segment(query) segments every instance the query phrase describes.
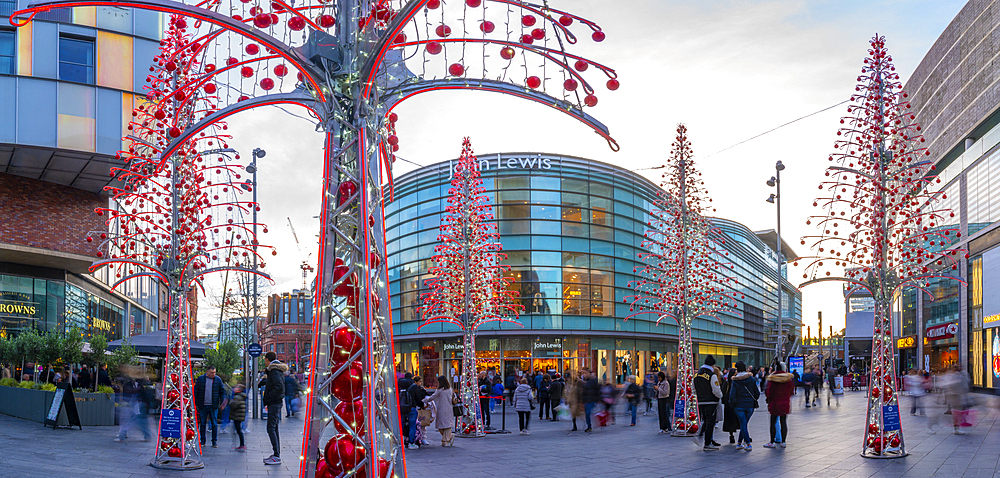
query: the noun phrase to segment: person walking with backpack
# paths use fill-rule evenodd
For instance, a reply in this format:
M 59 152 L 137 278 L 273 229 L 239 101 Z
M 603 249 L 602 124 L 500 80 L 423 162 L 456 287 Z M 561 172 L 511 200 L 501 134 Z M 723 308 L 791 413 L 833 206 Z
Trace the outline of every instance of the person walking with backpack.
M 549 394 L 551 386 L 551 377 L 546 373 L 542 375 L 542 378 L 537 388 L 537 396 L 539 412 L 539 420 L 551 418 L 549 417 L 551 410 L 549 399 Z
M 233 397 L 229 404 L 229 418 L 233 421 L 239 440 L 239 446 L 234 450 L 238 452 L 246 452 L 245 441 L 242 426 L 246 418 L 247 402 L 247 396 L 245 392 L 245 386 L 241 384 L 237 384 L 233 389 Z
M 285 386 L 284 374 L 288 369 L 287 365 L 277 360 L 276 352 L 270 351 L 265 354 L 265 360 L 268 364 L 266 368 L 266 374 L 257 387 L 264 386 L 263 403 L 267 410 L 267 431 L 273 451 L 272 455 L 264 459 L 264 465 L 280 465 L 282 462 L 280 458 L 280 442 L 278 428 L 282 404 L 284 398 Z
M 738 361 L 735 365 L 736 374 L 730 378 L 730 386 L 727 404 L 727 408 L 732 408 L 735 415 L 738 420 L 740 432 L 737 444 L 738 449 L 752 450 L 751 439 L 748 427 L 749 421 L 758 405 L 760 393 L 755 377 L 748 371 L 744 362 Z
M 713 436 L 719 402 L 722 394 L 718 376 L 714 368 L 716 361 L 712 355 L 707 355 L 704 364 L 699 369 L 693 380 L 693 384 L 698 402 L 699 412 L 702 419 L 701 429 L 704 433 L 703 451 L 713 451 L 719 449 L 720 444 L 713 440 Z M 699 437 L 694 437 L 695 442 L 701 444 Z
M 660 371 L 657 375 L 658 379 L 656 386 L 656 392 L 658 416 L 660 429 L 659 434 L 666 434 L 672 432 L 672 423 L 673 402 L 672 398 L 673 394 L 671 385 L 664 372 Z
M 415 405 L 413 396 L 409 391 L 414 383 L 411 373 L 405 373 L 403 377 L 399 379 L 397 383 L 398 403 L 402 425 L 402 432 L 404 439 L 404 445 L 409 449 L 417 449 L 418 445 L 416 442 L 416 423 L 418 412 L 417 406 Z
M 795 388 L 794 376 L 784 371 L 784 366 L 781 362 L 774 364 L 774 372 L 768 375 L 765 388 L 766 400 L 770 417 L 770 442 L 763 446 L 767 448 L 774 448 L 777 442 L 780 447 L 785 448 L 788 436 L 787 422 L 786 418 L 790 410 L 790 399 Z M 780 440 L 776 432 L 776 427 L 780 421 Z

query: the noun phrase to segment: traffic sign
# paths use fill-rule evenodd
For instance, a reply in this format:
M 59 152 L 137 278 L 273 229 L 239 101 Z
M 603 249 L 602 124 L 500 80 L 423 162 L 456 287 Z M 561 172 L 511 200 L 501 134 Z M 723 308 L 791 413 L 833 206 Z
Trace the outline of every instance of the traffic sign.
M 249 345 L 247 349 L 251 357 L 259 357 L 262 353 L 262 345 L 255 343 Z

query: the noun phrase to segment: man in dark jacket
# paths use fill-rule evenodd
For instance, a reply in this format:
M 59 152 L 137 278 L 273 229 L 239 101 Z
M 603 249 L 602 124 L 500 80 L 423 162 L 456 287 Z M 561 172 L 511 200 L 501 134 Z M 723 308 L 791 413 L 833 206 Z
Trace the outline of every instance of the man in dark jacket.
M 270 351 L 265 354 L 265 360 L 268 364 L 266 368 L 266 376 L 257 386 L 264 386 L 263 403 L 267 408 L 267 431 L 272 447 L 273 454 L 264 460 L 265 465 L 281 465 L 278 426 L 280 418 L 281 407 L 285 392 L 284 374 L 288 369 L 287 365 L 278 361 L 275 352 Z
M 404 444 L 411 449 L 417 449 L 416 438 L 416 425 L 419 403 L 409 391 L 414 383 L 412 374 L 407 372 L 403 377 L 398 379 L 397 384 L 397 403 L 399 407 L 402 426 L 402 434 L 404 438 Z
M 701 430 L 704 431 L 704 451 L 718 450 L 721 445 L 713 440 L 713 435 L 718 407 L 722 392 L 718 377 L 714 369 L 716 361 L 712 355 L 707 355 L 704 364 L 697 372 L 693 380 L 693 386 L 695 390 L 702 422 Z M 700 444 L 699 437 L 695 437 L 696 442 Z
M 480 413 L 485 424 L 486 429 L 491 429 L 491 418 L 489 409 L 491 390 L 491 384 L 486 372 L 482 371 L 478 376 L 479 399 L 480 405 Z
M 284 397 L 286 409 L 286 419 L 295 416 L 295 412 L 292 406 L 292 400 L 298 397 L 300 389 L 298 382 L 289 370 L 284 373 Z
M 558 421 L 558 414 L 556 410 L 561 401 L 565 386 L 565 382 L 559 373 L 555 373 L 555 378 L 550 386 L 549 395 L 550 407 L 552 411 L 552 417 L 551 421 Z
M 594 409 L 601 395 L 600 386 L 595 375 L 588 370 L 583 370 L 584 381 L 581 393 L 581 400 L 584 404 L 584 410 L 587 427 L 585 432 L 592 432 L 592 421 L 591 417 Z
M 200 438 L 201 446 L 205 445 L 206 420 L 210 420 L 212 428 L 212 447 L 217 449 L 218 411 L 222 408 L 224 392 L 221 377 L 216 376 L 216 367 L 208 367 L 206 373 L 197 378 L 194 389 L 194 400 L 197 411 L 200 430 Z
M 78 375 L 78 382 L 77 386 L 82 389 L 89 390 L 92 384 L 90 372 L 86 365 L 82 365 L 80 373 Z
M 98 370 L 97 375 L 96 386 L 105 386 L 112 387 L 112 382 L 108 373 L 106 364 L 101 364 L 99 371 Z

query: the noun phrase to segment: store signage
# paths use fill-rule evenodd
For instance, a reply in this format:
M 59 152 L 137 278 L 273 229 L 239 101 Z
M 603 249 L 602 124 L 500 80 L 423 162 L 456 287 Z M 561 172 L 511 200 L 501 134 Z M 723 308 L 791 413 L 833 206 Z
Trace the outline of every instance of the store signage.
M 180 438 L 181 428 L 181 410 L 177 409 L 161 409 L 160 432 L 160 436 L 164 438 Z
M 907 336 L 909 337 L 904 337 L 897 339 L 897 349 L 911 348 L 916 346 L 916 340 L 914 336 Z
M 1000 378 L 1000 334 L 994 334 L 992 342 L 992 352 L 991 356 L 992 360 L 992 371 L 994 378 Z
M 0 293 L 0 314 L 12 315 L 22 317 L 29 317 L 34 316 L 37 312 L 38 303 L 31 301 L 31 297 L 26 294 L 13 292 L 7 292 L 5 293 Z
M 487 171 L 493 168 L 500 170 L 505 169 L 536 170 L 551 170 L 554 164 L 558 168 L 560 161 L 559 159 L 545 158 L 541 154 L 522 156 L 513 156 L 504 158 L 499 153 L 495 160 L 480 158 L 476 168 L 480 171 Z M 454 162 L 449 160 L 449 174 L 454 174 Z
M 929 327 L 925 330 L 925 337 L 930 340 L 940 340 L 952 338 L 958 334 L 958 326 L 956 322 Z
M 111 323 L 105 320 L 97 318 L 92 318 L 91 323 L 93 327 L 104 330 L 110 331 L 111 327 Z
M 534 349 L 559 349 L 563 346 L 558 342 L 534 342 Z
M 444 351 L 453 350 L 462 350 L 463 348 L 461 343 L 444 343 L 443 345 L 443 349 Z

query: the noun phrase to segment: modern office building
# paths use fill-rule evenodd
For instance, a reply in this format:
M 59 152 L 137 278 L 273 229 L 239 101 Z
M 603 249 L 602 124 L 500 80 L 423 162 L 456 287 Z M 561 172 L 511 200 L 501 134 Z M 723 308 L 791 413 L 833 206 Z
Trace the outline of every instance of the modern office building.
M 312 322 L 313 304 L 311 290 L 295 290 L 291 293 L 277 294 L 268 297 L 268 309 L 266 321 L 262 323 L 261 338 L 261 344 L 264 351 L 273 351 L 277 353 L 278 359 L 289 364 L 294 364 L 299 371 L 304 370 L 307 363 L 306 356 L 310 353 L 313 336 Z
M 563 372 L 588 367 L 607 379 L 620 383 L 626 375 L 676 368 L 677 327 L 669 318 L 658 324 L 641 315 L 625 321 L 630 312 L 623 298 L 633 292 L 627 284 L 637 278 L 634 269 L 657 185 L 636 173 L 605 163 L 582 158 L 536 153 L 506 153 L 479 156 L 484 185 L 492 205 L 514 287 L 524 308 L 519 324 L 489 323 L 480 328 L 477 341 L 478 368 L 507 373 L 539 369 Z M 430 378 L 437 374 L 456 375 L 461 365 L 460 331 L 452 325 L 432 324 L 420 328 L 419 308 L 437 239 L 451 179 L 451 162 L 445 161 L 400 176 L 395 184 L 394 199 L 386 208 L 388 272 L 397 371 L 416 372 Z M 756 234 L 739 223 L 725 219 L 713 219 L 726 240 L 738 292 L 745 296 L 733 311 L 721 314 L 719 319 L 697 318 L 692 330 L 698 356 L 714 354 L 723 366 L 742 359 L 750 364 L 762 364 L 773 356 L 773 346 L 766 343 L 777 309 L 777 256 L 770 245 L 776 244 L 773 232 Z M 801 293 L 783 278 L 784 313 L 799 336 L 801 327 Z M 785 245 L 784 257 L 797 257 Z
M 14 30 L 6 17 L 28 2 L 0 1 L 0 204 L 3 210 L 0 220 L 0 312 L 0 334 L 13 334 L 30 327 L 46 330 L 83 329 L 85 338 L 100 332 L 112 339 L 153 331 L 166 325 L 161 316 L 163 292 L 152 279 L 134 279 L 111 292 L 107 272 L 89 273 L 88 268 L 95 259 L 96 244 L 84 241 L 88 233 L 106 231 L 108 227 L 93 210 L 110 204 L 103 188 L 111 183 L 110 167 L 122 164 L 113 157 L 121 147 L 134 104 L 141 96 L 153 57 L 157 54 L 162 29 L 161 14 L 115 7 L 82 7 L 39 13 L 29 25 Z
M 907 291 L 900 298 L 900 339 L 915 343 L 917 367 L 938 370 L 956 364 L 967 368 L 975 387 L 1000 389 L 1000 296 L 1000 227 L 1000 135 L 1000 70 L 995 67 L 995 47 L 1000 30 L 1000 6 L 984 0 L 972 0 L 967 3 L 934 44 L 905 85 L 917 120 L 921 125 L 939 183 L 933 183 L 932 188 L 943 192 L 941 206 L 952 209 L 962 237 L 952 237 L 946 246 L 966 249 L 969 255 L 956 270 L 938 271 L 965 281 L 935 279 L 928 285 L 928 294 Z

